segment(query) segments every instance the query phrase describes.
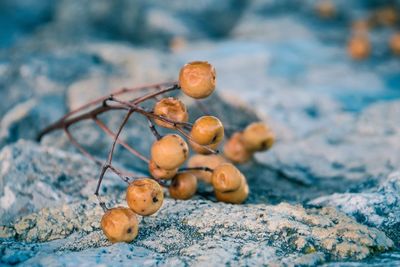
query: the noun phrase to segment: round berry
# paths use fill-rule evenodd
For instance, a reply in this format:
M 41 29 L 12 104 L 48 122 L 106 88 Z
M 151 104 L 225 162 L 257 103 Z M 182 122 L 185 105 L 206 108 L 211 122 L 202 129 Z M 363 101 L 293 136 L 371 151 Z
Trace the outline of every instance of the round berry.
M 198 118 L 193 125 L 190 135 L 193 141 L 201 145 L 217 145 L 223 140 L 224 134 L 224 129 L 223 125 L 219 119 L 213 116 L 203 116 Z
M 367 58 L 369 56 L 371 49 L 369 39 L 364 36 L 354 36 L 356 37 L 351 38 L 348 44 L 347 51 L 348 49 L 348 54 L 354 59 L 359 60 Z
M 178 135 L 174 134 L 169 134 L 154 142 L 151 148 L 151 160 L 160 168 L 168 170 L 172 170 L 177 168 L 184 163 L 187 158 L 189 153 L 189 149 L 187 144 L 183 138 Z
M 271 130 L 264 123 L 260 122 L 250 123 L 243 132 L 242 139 L 244 146 L 250 151 L 262 151 L 267 150 L 271 148 L 275 141 L 275 136 Z
M 235 163 L 243 163 L 247 162 L 251 158 L 252 154 L 245 146 L 242 138 L 243 134 L 239 132 L 235 132 L 231 137 L 224 145 L 224 154 L 226 158 Z
M 197 188 L 197 179 L 193 174 L 186 172 L 185 173 L 181 173 L 177 175 L 173 178 L 172 182 L 169 188 L 169 192 L 171 197 L 175 199 L 179 199 L 184 200 L 190 199 L 196 192 Z
M 213 66 L 207 62 L 203 61 L 196 61 L 185 64 L 181 69 L 179 76 L 179 84 L 183 92 L 187 95 L 193 98 L 198 99 L 205 98 L 212 94 L 215 88 L 215 79 L 216 75 L 215 70 Z
M 243 175 L 233 164 L 229 163 L 223 163 L 215 168 L 213 171 L 212 178 L 212 184 L 215 190 L 218 191 L 222 192 L 233 191 L 237 190 L 240 186 L 244 177 Z
M 226 159 L 219 155 L 202 155 L 198 154 L 189 158 L 187 165 L 189 168 L 198 167 L 207 167 L 211 169 L 215 169 L 215 168 L 223 163 L 227 163 Z M 207 183 L 211 183 L 212 172 L 207 171 L 195 170 L 188 171 L 198 178 Z
M 188 113 L 186 107 L 180 100 L 170 97 L 161 100 L 156 103 L 153 110 L 155 115 L 163 116 L 164 117 L 170 120 L 178 122 L 187 122 L 188 120 Z M 172 125 L 164 121 L 157 119 L 154 120 L 156 124 L 162 127 L 173 129 L 175 125 Z
M 396 33 L 390 38 L 390 47 L 392 51 L 395 55 L 400 55 L 400 32 Z
M 249 194 L 249 188 L 247 183 L 243 177 L 243 181 L 241 185 L 237 190 L 233 191 L 225 192 L 215 191 L 215 195 L 218 201 L 224 202 L 226 203 L 239 204 L 243 203 L 247 198 Z
M 163 191 L 161 187 L 157 182 L 152 179 L 148 178 L 134 180 L 128 187 L 126 193 L 126 200 L 129 207 L 131 209 L 136 213 L 141 215 L 146 216 L 153 214 L 160 209 L 163 202 L 164 196 Z
M 136 214 L 130 209 L 122 207 L 116 207 L 106 211 L 101 220 L 101 227 L 104 233 L 110 242 L 114 243 L 119 242 L 130 242 L 135 239 L 138 234 L 138 222 Z
M 316 6 L 316 9 L 318 16 L 324 19 L 329 19 L 335 16 L 336 12 L 336 8 L 332 1 L 328 0 L 322 0 L 324 1 L 319 1 Z
M 149 170 L 150 173 L 153 178 L 167 180 L 172 179 L 176 174 L 178 170 L 178 168 L 172 169 L 171 170 L 163 169 L 158 166 L 151 160 L 148 166 Z

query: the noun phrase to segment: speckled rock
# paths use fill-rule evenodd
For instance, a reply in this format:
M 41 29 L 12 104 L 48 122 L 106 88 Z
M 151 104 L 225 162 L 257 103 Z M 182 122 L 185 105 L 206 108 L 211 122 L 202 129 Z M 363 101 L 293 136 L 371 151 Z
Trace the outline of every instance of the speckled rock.
M 284 203 L 275 206 L 261 205 L 231 205 L 200 200 L 178 201 L 166 199 L 161 209 L 156 215 L 142 218 L 140 222 L 140 230 L 138 238 L 130 244 L 118 244 L 108 248 L 109 244 L 98 230 L 102 212 L 94 197 L 87 201 L 75 203 L 57 208 L 45 209 L 22 218 L 11 226 L 0 230 L 3 237 L 5 231 L 12 234 L 7 237 L 27 241 L 49 241 L 60 238 L 66 238 L 64 242 L 53 243 L 52 250 L 63 257 L 77 250 L 87 251 L 86 262 L 92 262 L 106 251 L 113 250 L 120 251 L 122 263 L 126 263 L 132 257 L 138 257 L 137 249 L 143 252 L 137 264 L 145 264 L 149 260 L 157 264 L 172 266 L 177 260 L 179 264 L 200 265 L 210 262 L 214 265 L 224 264 L 244 266 L 250 264 L 308 264 L 322 263 L 328 260 L 361 259 L 392 248 L 394 243 L 379 230 L 359 224 L 349 217 L 331 208 L 315 209 L 304 209 L 303 207 Z M 26 264 L 38 264 L 54 258 L 46 252 L 39 254 L 35 252 L 26 259 Z M 81 261 L 73 258 L 70 264 L 77 264 Z M 71 232 L 78 232 L 71 236 Z
M 21 140 L 16 143 L 1 149 L 0 156 L 0 221 L 2 225 L 6 224 L 14 220 L 18 216 L 26 215 L 41 208 L 55 206 L 75 200 L 84 199 L 92 195 L 95 189 L 98 173 L 98 169 L 96 165 L 87 159 L 80 155 L 72 154 L 53 148 L 39 146 L 31 142 Z M 115 177 L 111 176 L 105 182 L 104 190 L 111 190 L 121 184 Z
M 335 194 L 321 197 L 310 201 L 310 204 L 316 206 L 327 206 L 334 207 L 343 212 L 355 218 L 358 222 L 381 229 L 383 231 L 396 242 L 397 245 L 400 245 L 400 172 L 394 172 L 385 179 L 376 187 L 367 191 L 339 194 Z

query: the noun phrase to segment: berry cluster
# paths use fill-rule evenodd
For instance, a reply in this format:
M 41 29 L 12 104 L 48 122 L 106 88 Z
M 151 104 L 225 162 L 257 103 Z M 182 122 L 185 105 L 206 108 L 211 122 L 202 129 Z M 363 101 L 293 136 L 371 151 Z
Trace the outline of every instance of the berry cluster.
M 352 59 L 359 60 L 365 59 L 369 57 L 373 49 L 369 36 L 371 32 L 381 28 L 389 28 L 389 31 L 394 31 L 390 38 L 386 42 L 393 55 L 400 56 L 400 32 L 396 32 L 394 28 L 398 28 L 400 20 L 399 21 L 400 13 L 398 7 L 396 7 L 395 3 L 389 4 L 381 3 L 384 5 L 378 8 L 374 8 L 367 14 L 351 22 L 351 35 L 347 44 L 347 53 Z M 320 0 L 316 2 L 315 9 L 318 16 L 323 19 L 327 20 L 329 19 L 340 18 L 341 15 L 333 0 Z
M 161 208 L 164 198 L 164 187 L 168 189 L 169 196 L 175 199 L 186 200 L 194 196 L 197 190 L 198 180 L 211 184 L 214 189 L 216 200 L 224 202 L 238 204 L 243 203 L 249 195 L 249 189 L 246 178 L 232 163 L 241 163 L 247 161 L 254 152 L 270 149 L 274 141 L 274 135 L 268 127 L 260 122 L 252 123 L 245 130 L 235 132 L 224 145 L 224 157 L 218 154 L 217 148 L 223 143 L 225 133 L 223 124 L 217 117 L 206 115 L 200 117 L 192 123 L 188 122 L 189 115 L 186 106 L 181 100 L 172 97 L 158 98 L 162 94 L 179 89 L 185 94 L 195 99 L 203 99 L 212 94 L 215 89 L 215 79 L 216 75 L 213 66 L 206 62 L 196 61 L 187 64 L 181 69 L 178 82 L 169 87 L 162 89 L 160 84 L 148 87 L 154 87 L 158 90 L 125 102 L 117 97 L 127 92 L 137 91 L 133 89 L 124 89 L 109 96 L 93 101 L 67 114 L 60 120 L 43 131 L 41 136 L 55 129 L 64 129 L 73 144 L 83 153 L 97 162 L 102 168 L 95 194 L 99 197 L 99 190 L 104 176 L 107 170 L 112 171 L 129 184 L 126 190 L 126 200 L 128 207 L 107 208 L 104 202 L 99 201 L 105 212 L 101 220 L 101 227 L 104 233 L 111 242 L 129 242 L 136 238 L 138 231 L 138 222 L 137 215 L 149 216 L 155 213 Z M 107 161 L 102 163 L 94 157 L 76 141 L 68 130 L 69 126 L 77 122 L 89 118 L 93 119 L 96 124 L 114 139 Z M 151 146 L 149 159 L 137 151 L 119 138 L 121 131 L 133 112 L 146 116 L 149 124 L 149 128 L 156 139 Z M 149 177 L 141 178 L 128 175 L 112 165 L 113 154 L 116 144 L 120 144 L 136 156 L 148 164 Z M 120 127 L 116 133 L 112 132 L 97 116 L 105 111 L 122 109 L 128 111 Z M 158 100 L 150 111 L 138 105 L 149 99 Z M 165 128 L 176 132 L 163 135 L 159 134 L 158 127 Z M 102 105 L 83 114 L 78 113 L 100 103 Z M 188 160 L 187 167 L 182 167 L 189 155 L 191 149 L 195 154 Z

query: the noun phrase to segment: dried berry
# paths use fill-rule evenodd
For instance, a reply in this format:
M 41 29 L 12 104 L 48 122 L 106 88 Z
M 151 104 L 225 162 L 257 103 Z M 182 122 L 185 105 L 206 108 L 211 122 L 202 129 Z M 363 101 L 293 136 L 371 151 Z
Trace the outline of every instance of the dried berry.
M 196 193 L 197 187 L 197 178 L 192 174 L 188 172 L 184 172 L 186 173 L 181 173 L 177 175 L 173 178 L 172 182 L 169 188 L 169 192 L 171 197 L 177 199 L 185 200 L 189 199 Z
M 198 154 L 189 158 L 187 165 L 189 168 L 198 167 L 206 167 L 212 170 L 213 169 L 222 164 L 227 162 L 226 159 L 219 155 L 202 155 Z M 197 178 L 207 183 L 211 183 L 212 172 L 208 171 L 198 170 L 191 170 L 190 173 L 194 174 Z
M 243 175 L 233 164 L 229 163 L 223 163 L 217 167 L 213 170 L 212 179 L 212 184 L 215 190 L 218 191 L 222 192 L 233 191 L 237 190 L 240 186 L 244 177 Z
M 138 222 L 136 214 L 130 209 L 122 207 L 116 207 L 106 211 L 101 220 L 101 227 L 104 233 L 110 242 L 114 243 L 119 242 L 130 242 L 135 239 L 138 234 Z
M 192 139 L 191 145 L 199 154 L 202 150 L 194 143 L 207 146 L 212 149 L 216 148 L 224 138 L 224 128 L 220 120 L 213 116 L 203 116 L 197 119 L 193 125 L 190 135 Z M 200 152 L 196 150 L 201 150 Z
M 244 146 L 250 151 L 262 151 L 267 150 L 272 147 L 275 141 L 275 136 L 271 130 L 264 123 L 260 122 L 250 123 L 243 132 L 242 139 Z
M 164 196 L 163 191 L 161 187 L 157 182 L 152 179 L 148 178 L 134 180 L 128 187 L 126 193 L 126 200 L 129 207 L 131 209 L 136 213 L 141 215 L 146 216 L 153 214 L 159 210 L 163 202 Z
M 235 132 L 231 137 L 224 145 L 224 154 L 226 158 L 235 163 L 243 163 L 248 162 L 252 155 L 252 152 L 245 147 L 243 140 L 243 134 L 239 132 Z
M 149 170 L 150 173 L 153 178 L 167 180 L 172 179 L 176 174 L 178 170 L 178 168 L 172 169 L 171 170 L 163 169 L 158 166 L 151 160 L 148 166 Z
M 178 122 L 187 122 L 188 120 L 188 113 L 186 107 L 180 100 L 170 97 L 162 99 L 156 103 L 153 110 L 155 115 L 163 116 L 164 117 L 170 120 Z M 162 127 L 173 129 L 174 125 L 158 119 L 154 119 L 155 123 Z
M 351 38 L 348 44 L 347 51 L 348 49 L 348 54 L 354 59 L 359 60 L 367 58 L 369 55 L 371 50 L 370 43 L 367 37 L 363 35 L 361 36 L 355 36 Z
M 400 32 L 394 34 L 393 35 L 390 39 L 390 43 L 389 44 L 392 51 L 395 55 L 400 55 Z
M 174 134 L 169 134 L 154 142 L 151 148 L 151 160 L 158 166 L 163 169 L 172 170 L 177 168 L 182 165 L 187 158 L 189 153 L 189 149 L 187 143 L 183 138 L 178 135 Z
M 182 68 L 179 75 L 179 84 L 183 92 L 190 97 L 198 99 L 205 98 L 212 94 L 215 88 L 215 79 L 216 75 L 215 70 L 213 66 L 207 62 L 201 61 L 196 61 L 185 64 Z
M 222 192 L 215 190 L 215 195 L 218 201 L 221 201 L 226 203 L 239 204 L 243 203 L 247 198 L 249 194 L 249 188 L 247 182 L 246 183 L 244 176 L 242 182 L 238 189 L 234 191 Z

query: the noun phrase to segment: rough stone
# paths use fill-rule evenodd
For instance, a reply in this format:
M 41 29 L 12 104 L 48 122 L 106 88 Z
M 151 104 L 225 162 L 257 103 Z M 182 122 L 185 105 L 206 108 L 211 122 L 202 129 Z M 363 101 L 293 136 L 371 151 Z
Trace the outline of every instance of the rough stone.
M 145 264 L 149 261 L 155 264 L 170 266 L 176 263 L 200 266 L 205 263 L 234 265 L 263 264 L 309 264 L 321 263 L 329 260 L 362 259 L 393 247 L 393 242 L 379 230 L 359 224 L 349 217 L 331 208 L 315 209 L 305 209 L 301 206 L 284 203 L 275 206 L 263 205 L 234 205 L 217 203 L 201 200 L 177 201 L 166 199 L 160 211 L 153 216 L 141 218 L 140 231 L 138 238 L 130 244 L 118 244 L 108 248 L 110 244 L 98 230 L 102 211 L 96 203 L 96 198 L 54 208 L 47 208 L 22 218 L 7 229 L 8 232 L 15 231 L 13 238 L 22 241 L 49 241 L 60 238 L 66 238 L 63 242 L 52 245 L 53 252 L 63 257 L 84 249 L 86 263 L 92 262 L 103 254 L 119 251 L 116 255 L 120 255 L 122 264 L 126 264 L 132 257 L 137 259 L 137 264 Z M 38 254 L 34 251 L 18 261 L 33 264 L 43 264 L 48 261 L 56 261 L 49 252 Z M 77 264 L 83 259 L 74 259 L 69 264 Z M 3 253 L 2 260 L 11 261 Z M 104 258 L 106 264 L 110 259 Z M 8 250 L 17 249 L 12 246 Z M 4 245 L 9 241 L 3 241 Z
M 394 172 L 385 179 L 383 179 L 379 185 L 371 189 L 372 190 L 350 193 L 336 194 L 320 197 L 309 202 L 309 204 L 316 206 L 327 206 L 334 207 L 343 212 L 355 218 L 360 223 L 378 228 L 385 232 L 390 238 L 395 241 L 398 247 L 400 243 L 400 172 Z

